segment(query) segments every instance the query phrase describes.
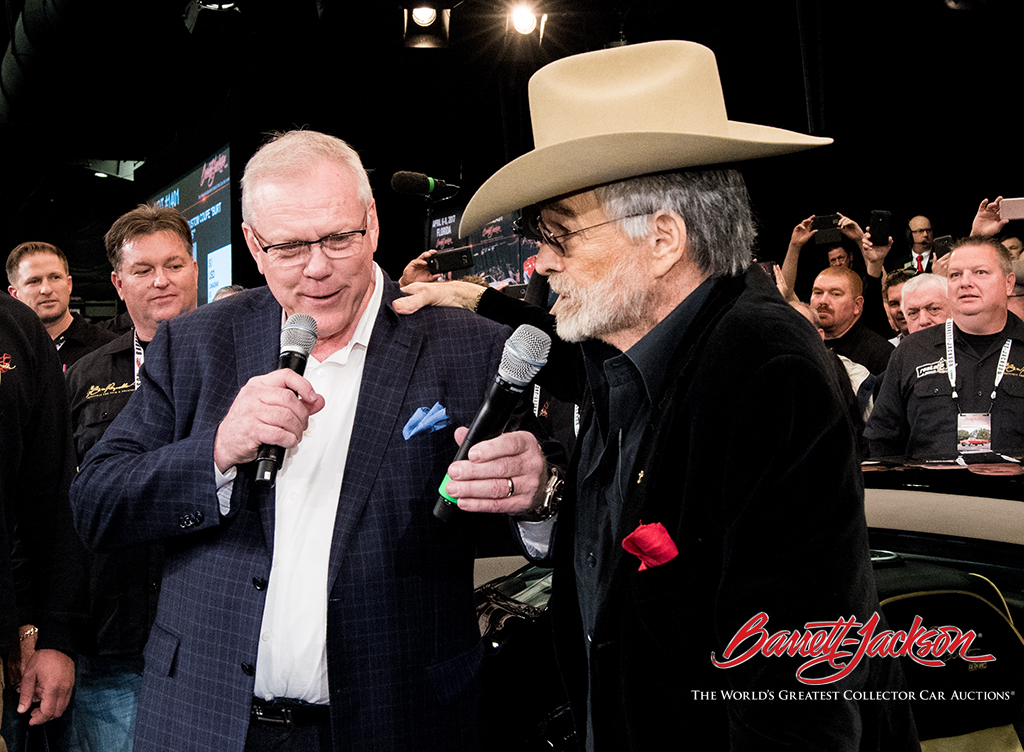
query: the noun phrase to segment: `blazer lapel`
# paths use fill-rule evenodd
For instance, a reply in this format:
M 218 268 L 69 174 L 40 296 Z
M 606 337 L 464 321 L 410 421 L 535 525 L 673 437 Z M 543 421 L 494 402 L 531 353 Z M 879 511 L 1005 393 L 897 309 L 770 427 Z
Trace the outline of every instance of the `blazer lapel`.
M 234 335 L 237 382 L 237 388 L 241 389 L 250 378 L 268 373 L 277 368 L 280 340 L 282 309 L 274 300 L 266 301 L 272 296 L 268 288 L 262 288 L 249 294 L 251 311 L 250 315 L 236 319 L 234 323 Z M 249 491 L 259 508 L 267 549 L 273 551 L 274 529 L 274 492 L 263 485 L 252 482 Z
M 422 344 L 422 334 L 405 324 L 391 306 L 391 302 L 397 295 L 397 287 L 385 279 L 384 295 L 367 351 L 337 514 L 328 574 L 328 590 L 333 587 L 348 540 L 356 523 L 360 518 L 373 488 L 389 442 L 397 430 L 396 425 Z

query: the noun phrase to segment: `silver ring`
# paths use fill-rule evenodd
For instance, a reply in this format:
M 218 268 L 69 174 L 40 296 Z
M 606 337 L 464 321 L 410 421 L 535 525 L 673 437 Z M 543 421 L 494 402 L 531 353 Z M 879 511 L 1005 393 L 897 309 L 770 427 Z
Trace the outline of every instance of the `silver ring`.
M 508 484 L 508 490 L 507 494 L 505 498 L 509 498 L 513 496 L 515 492 L 515 486 L 512 478 L 510 477 L 506 479 Z

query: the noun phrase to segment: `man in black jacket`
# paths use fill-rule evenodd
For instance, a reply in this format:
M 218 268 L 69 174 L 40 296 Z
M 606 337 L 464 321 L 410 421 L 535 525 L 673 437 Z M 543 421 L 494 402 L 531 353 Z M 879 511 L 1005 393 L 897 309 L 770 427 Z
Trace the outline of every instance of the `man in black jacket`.
M 579 734 L 588 750 L 681 749 L 692 741 L 704 750 L 861 749 L 918 749 L 909 708 L 902 702 L 858 701 L 858 691 L 901 688 L 899 668 L 891 658 L 821 663 L 819 648 L 780 658 L 763 646 L 768 634 L 819 634 L 822 624 L 850 618 L 870 632 L 879 609 L 867 548 L 862 485 L 852 436 L 822 344 L 759 269 L 750 270 L 754 227 L 745 185 L 736 171 L 688 169 L 822 146 L 827 140 L 726 120 L 712 51 L 691 42 L 663 41 L 567 57 L 541 69 L 530 82 L 535 148 L 489 178 L 465 208 L 461 235 L 522 206 L 521 232 L 541 243 L 536 265 L 560 296 L 553 308 L 558 338 L 539 381 L 560 398 L 581 403 L 583 416 L 554 545 L 555 570 L 552 608 L 558 653 Z M 447 284 L 408 288 L 423 295 L 395 308 L 408 312 Z M 481 313 L 497 308 L 486 292 L 474 301 Z
M 1024 455 L 1024 338 L 1024 323 L 1006 307 L 1015 284 L 1009 253 L 1002 244 L 991 238 L 973 236 L 960 242 L 949 255 L 948 300 L 952 315 L 946 322 L 908 335 L 892 358 L 865 432 L 872 457 L 909 455 L 916 459 L 956 459 L 962 454 L 980 454 L 992 451 L 1008 455 Z
M 72 658 L 80 632 L 83 585 L 79 554 L 81 547 L 72 525 L 66 492 L 74 469 L 67 404 L 58 356 L 37 314 L 7 295 L 0 295 L 0 416 L 4 422 L 0 438 L 0 508 L 4 522 L 0 527 L 0 653 L 7 674 L 20 682 L 19 712 L 29 713 L 29 724 L 37 725 L 62 714 L 69 700 L 75 674 Z M 16 539 L 23 564 L 20 575 L 12 571 L 12 550 Z M 34 700 L 41 703 L 29 711 Z
M 83 356 L 116 337 L 109 331 L 92 325 L 69 309 L 72 281 L 66 257 L 58 247 L 48 243 L 31 241 L 20 244 L 10 252 L 6 264 L 10 294 L 32 308 L 42 321 L 56 348 L 65 370 Z
M 146 348 L 155 335 L 159 322 L 188 313 L 196 309 L 198 270 L 191 254 L 191 231 L 185 218 L 174 208 L 140 206 L 118 218 L 104 237 L 114 285 L 132 317 L 133 329 L 81 359 L 67 373 L 75 447 L 79 463 L 102 436 L 127 403 L 137 386 Z M 139 545 L 113 552 L 90 554 L 87 561 L 90 584 L 89 619 L 79 663 L 79 684 L 73 703 L 73 734 L 82 748 L 126 752 L 131 750 L 137 698 L 142 679 L 143 651 L 156 613 L 163 563 L 162 545 Z

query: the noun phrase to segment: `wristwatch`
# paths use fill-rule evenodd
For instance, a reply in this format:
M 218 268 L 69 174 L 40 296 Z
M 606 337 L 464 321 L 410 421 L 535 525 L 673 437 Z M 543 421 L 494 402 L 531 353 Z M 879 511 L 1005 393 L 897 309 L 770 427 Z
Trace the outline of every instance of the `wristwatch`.
M 559 468 L 552 466 L 549 470 L 549 477 L 545 488 L 543 500 L 539 506 L 527 513 L 517 516 L 521 521 L 535 522 L 548 520 L 557 514 L 562 495 L 562 491 L 564 484 L 564 479 Z

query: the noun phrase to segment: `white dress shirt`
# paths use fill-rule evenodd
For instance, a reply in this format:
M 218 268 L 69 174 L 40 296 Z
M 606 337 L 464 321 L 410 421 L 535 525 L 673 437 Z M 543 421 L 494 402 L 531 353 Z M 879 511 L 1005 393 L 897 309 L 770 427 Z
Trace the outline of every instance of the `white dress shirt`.
M 335 520 L 368 344 L 382 299 L 383 274 L 375 265 L 375 287 L 369 303 L 359 321 L 350 343 L 321 363 L 311 356 L 303 373 L 316 392 L 325 398 L 325 407 L 312 417 L 299 445 L 287 452 L 276 482 L 274 547 L 256 666 L 254 694 L 268 700 L 281 696 L 321 704 L 329 703 L 326 652 L 327 577 Z M 222 511 L 227 511 L 234 468 L 218 477 Z

